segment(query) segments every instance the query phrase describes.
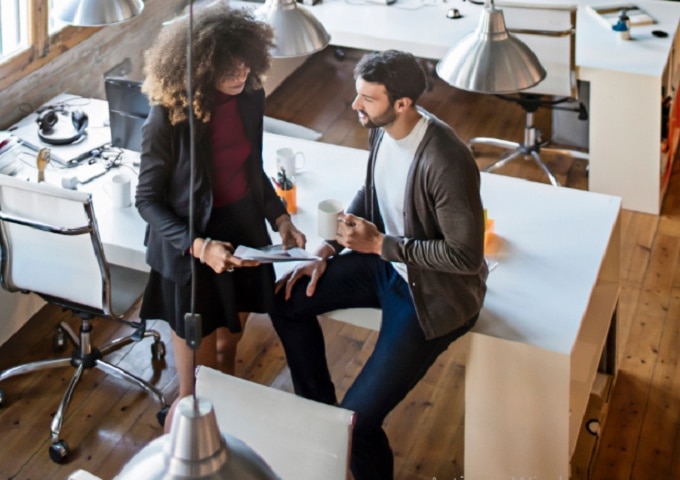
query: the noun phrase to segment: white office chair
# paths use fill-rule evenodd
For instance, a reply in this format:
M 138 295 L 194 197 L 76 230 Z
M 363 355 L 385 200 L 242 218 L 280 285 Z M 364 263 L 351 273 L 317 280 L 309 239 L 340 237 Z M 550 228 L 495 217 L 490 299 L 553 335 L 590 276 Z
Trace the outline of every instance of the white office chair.
M 548 147 L 534 123 L 534 112 L 541 107 L 576 111 L 580 120 L 586 120 L 588 116 L 585 106 L 578 98 L 575 64 L 576 6 L 504 3 L 496 2 L 496 6 L 503 11 L 507 28 L 529 46 L 537 56 L 547 71 L 547 77 L 536 86 L 514 95 L 496 95 L 502 99 L 514 102 L 521 106 L 526 112 L 523 142 L 517 142 L 487 137 L 474 137 L 468 142 L 473 150 L 479 145 L 487 145 L 511 151 L 484 169 L 488 171 L 501 167 L 516 158 L 530 157 L 547 176 L 553 185 L 558 186 L 559 182 L 541 159 L 541 153 L 550 153 L 568 155 L 578 159 L 588 160 L 588 154 L 577 150 Z
M 282 480 L 347 480 L 352 428 L 354 423 L 354 412 L 341 408 L 312 401 L 293 394 L 224 374 L 204 366 L 197 368 L 196 385 L 196 395 L 212 403 L 220 429 L 244 442 L 262 457 Z
M 63 419 L 75 388 L 85 369 L 96 368 L 128 381 L 157 398 L 161 406 L 158 416 L 159 423 L 164 422 L 168 404 L 159 390 L 144 380 L 102 359 L 105 355 L 146 337 L 153 337 L 152 355 L 155 360 L 165 356 L 165 347 L 158 332 L 144 329 L 144 324 L 124 321 L 124 315 L 139 298 L 146 282 L 147 273 L 107 264 L 99 234 L 90 195 L 86 193 L 62 189 L 43 183 L 31 183 L 0 174 L 0 281 L 4 289 L 13 292 L 36 293 L 48 302 L 69 310 L 82 320 L 78 337 L 66 322 L 61 322 L 57 328 L 55 347 L 65 347 L 68 339 L 74 346 L 74 353 L 69 357 L 37 361 L 13 367 L 0 372 L 0 381 L 16 375 L 47 369 L 72 366 L 75 370 L 51 423 L 51 444 L 49 452 L 53 461 L 60 463 L 67 457 L 69 450 L 67 443 L 59 437 Z M 117 339 L 99 349 L 92 345 L 91 336 L 94 317 L 102 317 L 128 323 L 136 329 L 132 335 Z M 0 405 L 4 400 L 4 394 L 0 390 Z

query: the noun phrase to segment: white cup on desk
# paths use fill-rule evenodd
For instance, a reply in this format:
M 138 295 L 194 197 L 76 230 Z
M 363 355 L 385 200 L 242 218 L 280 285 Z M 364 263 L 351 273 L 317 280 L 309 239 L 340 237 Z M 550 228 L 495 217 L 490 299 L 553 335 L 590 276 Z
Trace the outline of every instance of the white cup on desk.
M 104 191 L 111 197 L 111 203 L 114 208 L 125 208 L 131 206 L 131 180 L 126 174 L 116 174 L 107 182 L 103 186 Z
M 318 235 L 325 240 L 335 240 L 336 238 L 338 223 L 338 216 L 344 212 L 343 202 L 333 199 L 328 199 L 320 202 L 318 206 L 317 217 L 317 227 Z
M 277 172 L 284 169 L 288 176 L 293 176 L 299 174 L 305 166 L 305 156 L 303 152 L 293 150 L 292 148 L 284 147 L 276 150 L 276 164 Z

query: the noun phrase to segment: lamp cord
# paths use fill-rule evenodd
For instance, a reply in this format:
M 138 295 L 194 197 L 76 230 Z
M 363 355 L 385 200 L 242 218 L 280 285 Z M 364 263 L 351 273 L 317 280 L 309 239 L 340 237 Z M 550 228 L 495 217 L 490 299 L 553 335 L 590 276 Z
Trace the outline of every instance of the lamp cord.
M 195 158 L 194 119 L 193 105 L 192 82 L 191 67 L 192 69 L 193 17 L 193 0 L 189 1 L 189 18 L 187 52 L 187 70 L 186 74 L 187 92 L 187 99 L 189 111 L 188 117 L 190 138 L 190 183 L 191 193 L 189 197 L 189 237 L 193 244 L 194 236 L 194 197 L 193 190 L 195 170 L 194 165 Z M 194 260 L 191 263 L 191 289 L 190 310 L 192 314 L 195 312 L 195 272 L 196 268 Z
M 191 191 L 189 197 L 189 236 L 193 248 L 193 241 L 195 237 L 194 218 L 194 196 L 195 168 L 195 129 L 193 99 L 192 64 L 193 30 L 193 0 L 189 1 L 189 20 L 188 31 L 186 71 L 187 94 L 190 150 L 190 179 L 189 184 Z M 195 314 L 196 278 L 196 264 L 192 253 L 191 265 L 190 308 L 190 312 L 185 314 L 186 334 L 186 343 L 192 351 L 192 372 L 194 372 L 193 383 L 193 396 L 195 408 L 197 404 L 196 389 L 196 378 L 195 374 L 197 359 L 196 352 L 200 345 L 202 334 L 200 314 Z

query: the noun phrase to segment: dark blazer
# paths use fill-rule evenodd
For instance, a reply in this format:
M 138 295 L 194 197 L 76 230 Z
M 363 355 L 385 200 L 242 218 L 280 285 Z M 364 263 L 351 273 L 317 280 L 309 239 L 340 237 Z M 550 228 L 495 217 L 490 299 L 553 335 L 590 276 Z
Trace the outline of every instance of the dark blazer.
M 188 283 L 191 275 L 191 257 L 188 253 L 193 241 L 189 232 L 189 205 L 191 192 L 190 181 L 190 137 L 188 120 L 174 126 L 170 124 L 167 108 L 153 105 L 142 130 L 142 149 L 139 181 L 136 192 L 136 207 L 147 224 L 145 243 L 147 247 L 146 260 L 150 267 L 176 283 Z M 275 219 L 287 212 L 273 188 L 263 168 L 262 154 L 263 140 L 264 90 L 260 89 L 253 92 L 243 92 L 237 98 L 246 136 L 250 142 L 252 151 L 247 163 L 248 183 L 262 221 L 267 220 L 275 230 Z M 193 188 L 194 200 L 194 236 L 202 236 L 208 222 L 213 205 L 212 185 L 214 181 L 213 174 L 212 152 L 207 125 L 195 120 L 196 140 L 196 157 Z

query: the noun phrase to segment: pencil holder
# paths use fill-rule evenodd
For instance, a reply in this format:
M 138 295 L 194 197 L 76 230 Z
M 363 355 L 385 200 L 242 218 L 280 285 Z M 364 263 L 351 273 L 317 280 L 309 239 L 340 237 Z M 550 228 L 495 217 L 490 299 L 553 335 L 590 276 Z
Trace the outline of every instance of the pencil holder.
M 295 184 L 290 189 L 284 189 L 280 187 L 275 185 L 275 189 L 276 193 L 282 200 L 286 208 L 287 212 L 291 214 L 296 213 L 297 209 L 296 198 L 296 192 L 297 188 Z

